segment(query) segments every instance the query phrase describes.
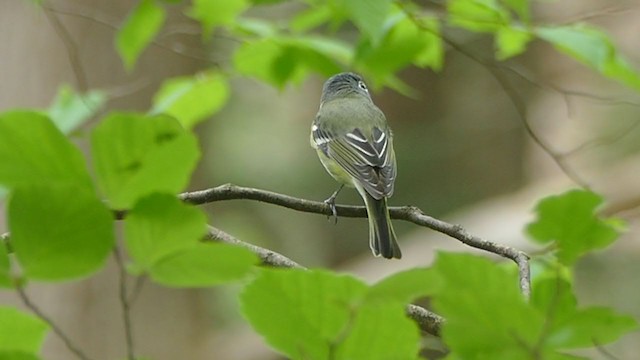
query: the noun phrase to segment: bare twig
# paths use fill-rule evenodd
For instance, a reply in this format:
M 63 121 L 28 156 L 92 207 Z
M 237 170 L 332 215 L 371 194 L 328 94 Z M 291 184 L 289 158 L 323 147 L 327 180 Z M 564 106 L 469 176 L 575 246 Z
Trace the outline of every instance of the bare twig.
M 219 229 L 212 226 L 208 226 L 208 231 L 205 240 L 222 242 L 225 243 L 240 246 L 250 250 L 259 256 L 263 264 L 276 267 L 293 268 L 304 268 L 303 266 L 290 259 L 285 256 L 268 249 L 267 249 L 251 244 L 242 241 Z
M 46 323 L 53 331 L 63 342 L 68 349 L 78 358 L 84 360 L 89 360 L 90 358 L 85 354 L 77 347 L 73 343 L 71 340 L 58 325 L 37 306 L 33 303 L 25 291 L 21 284 L 17 283 L 15 287 L 18 294 L 21 300 L 25 306 L 39 318 Z
M 258 255 L 262 261 L 264 265 L 276 267 L 295 268 L 304 269 L 306 268 L 285 256 L 268 249 L 262 248 L 258 246 L 246 243 L 219 229 L 209 226 L 208 234 L 206 236 L 206 240 L 213 241 L 217 241 L 244 247 L 249 249 Z M 438 315 L 417 305 L 409 304 L 406 308 L 406 312 L 409 317 L 417 323 L 421 330 L 435 336 L 440 336 L 441 328 L 445 321 L 445 319 Z
M 127 279 L 125 267 L 119 248 L 114 246 L 113 254 L 118 267 L 119 277 L 119 298 L 122 311 L 126 343 L 127 355 L 128 360 L 136 360 L 134 349 L 134 346 L 130 313 L 130 304 L 127 295 Z
M 442 40 L 459 53 L 464 55 L 473 61 L 481 65 L 495 78 L 514 106 L 523 125 L 526 132 L 531 138 L 543 151 L 549 155 L 562 171 L 574 182 L 584 188 L 589 189 L 589 184 L 584 180 L 566 163 L 566 159 L 549 144 L 545 141 L 534 131 L 529 122 L 526 109 L 526 105 L 517 91 L 500 71 L 500 66 L 495 62 L 483 59 L 470 52 L 463 48 L 453 41 L 442 35 Z
M 487 251 L 514 261 L 518 265 L 521 292 L 528 298 L 530 294 L 530 278 L 528 257 L 525 253 L 514 248 L 494 243 L 469 234 L 459 225 L 451 224 L 424 214 L 419 208 L 408 206 L 401 207 L 389 207 L 390 218 L 408 221 L 418 225 L 423 226 L 450 236 L 471 247 Z M 181 200 L 194 204 L 202 204 L 219 201 L 241 199 L 254 200 L 281 206 L 298 211 L 328 215 L 332 214 L 330 206 L 323 202 L 313 201 L 258 189 L 237 186 L 230 184 L 227 184 L 204 190 L 184 193 L 180 195 Z M 367 216 L 365 206 L 354 206 L 336 205 L 337 216 L 350 217 L 358 217 L 362 218 Z
M 43 6 L 44 13 L 53 27 L 55 31 L 66 47 L 67 53 L 72 70 L 75 75 L 79 90 L 83 93 L 87 92 L 89 88 L 86 73 L 81 60 L 80 59 L 76 43 L 75 42 L 67 29 L 57 17 L 54 9 L 48 6 Z
M 78 18 L 94 22 L 98 24 L 102 25 L 115 31 L 119 31 L 119 26 L 115 24 L 116 22 L 99 17 L 94 14 L 90 14 L 83 12 L 77 7 L 72 11 L 70 11 L 54 8 L 48 5 L 42 5 L 45 11 Z M 191 59 L 206 62 L 217 66 L 211 59 L 185 51 L 186 47 L 182 46 L 179 47 L 166 44 L 157 40 L 151 40 L 151 44 L 160 48 Z
M 610 352 L 601 344 L 594 338 L 595 339 L 592 339 L 594 345 L 597 350 L 605 359 L 612 360 L 619 360 L 619 358 L 614 355 Z

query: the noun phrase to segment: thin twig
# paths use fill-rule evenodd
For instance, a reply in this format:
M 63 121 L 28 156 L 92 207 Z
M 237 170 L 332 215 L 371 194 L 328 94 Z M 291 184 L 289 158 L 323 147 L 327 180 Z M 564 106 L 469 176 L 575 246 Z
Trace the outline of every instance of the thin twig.
M 534 131 L 529 122 L 527 114 L 526 105 L 517 91 L 499 70 L 501 68 L 493 62 L 481 58 L 471 53 L 443 35 L 442 37 L 443 41 L 460 53 L 477 63 L 483 66 L 495 79 L 502 88 L 514 106 L 523 125 L 526 132 L 531 138 L 543 151 L 549 155 L 562 171 L 568 177 L 577 184 L 584 188 L 589 189 L 589 184 L 584 180 L 566 163 L 566 159 Z
M 130 307 L 135 303 L 139 296 L 145 283 L 147 278 L 143 275 L 140 275 L 136 277 L 134 285 L 132 290 L 131 293 L 128 298 L 128 302 Z
M 62 15 L 75 17 L 97 23 L 115 31 L 119 31 L 119 26 L 108 20 L 82 12 L 76 8 L 72 11 L 57 9 L 47 5 L 43 5 L 43 8 L 47 11 L 60 14 Z M 160 48 L 191 59 L 210 63 L 215 66 L 218 65 L 210 59 L 202 56 L 184 51 L 186 47 L 182 46 L 180 48 L 166 44 L 154 39 L 149 43 Z
M 263 265 L 277 267 L 306 269 L 306 268 L 285 256 L 268 249 L 263 248 L 255 245 L 246 243 L 219 229 L 209 226 L 205 240 L 212 241 L 217 241 L 225 243 L 244 247 L 249 249 L 258 255 L 262 261 Z M 416 322 L 420 329 L 425 332 L 435 336 L 440 336 L 442 326 L 445 323 L 445 319 L 434 313 L 417 305 L 409 304 L 406 308 L 406 312 L 409 317 Z
M 33 303 L 25 291 L 21 284 L 16 284 L 15 288 L 21 300 L 25 306 L 39 318 L 46 323 L 53 331 L 63 342 L 70 352 L 72 352 L 78 358 L 84 360 L 89 360 L 90 358 L 85 354 L 77 347 L 73 343 L 71 340 L 64 332 L 50 317 L 43 313 L 41 309 Z
M 43 6 L 44 12 L 55 31 L 64 44 L 67 51 L 67 55 L 73 72 L 75 75 L 79 90 L 83 93 L 87 92 L 89 88 L 86 73 L 81 60 L 80 59 L 77 46 L 66 27 L 62 23 L 54 13 L 54 9 L 48 6 Z
M 424 214 L 419 208 L 411 206 L 389 207 L 390 218 L 408 221 L 431 229 L 450 236 L 471 247 L 487 251 L 514 261 L 518 266 L 521 291 L 527 299 L 530 294 L 530 284 L 529 259 L 527 254 L 514 248 L 494 243 L 469 234 L 459 225 L 451 224 Z M 273 192 L 252 188 L 242 187 L 231 184 L 226 184 L 217 187 L 198 191 L 184 193 L 179 196 L 184 201 L 194 204 L 204 204 L 219 201 L 239 199 L 254 200 L 281 206 L 291 209 L 304 212 L 331 215 L 332 211 L 330 206 L 323 202 L 307 200 Z M 365 207 L 359 206 L 336 205 L 337 216 L 363 218 L 367 216 Z
M 539 136 L 538 136 L 529 123 L 526 111 L 526 105 L 518 93 L 499 70 L 500 66 L 497 62 L 484 59 L 467 50 L 454 41 L 440 33 L 435 33 L 435 35 L 441 38 L 443 42 L 459 53 L 482 66 L 493 76 L 508 96 L 516 109 L 527 134 L 531 137 L 534 142 L 541 147 L 544 152 L 548 154 L 563 172 L 572 180 L 582 187 L 589 188 L 588 184 L 570 167 L 566 164 L 565 159 Z M 426 32 L 434 33 L 432 29 L 424 24 L 416 13 L 402 1 L 395 1 L 404 13 L 417 27 Z
M 259 256 L 263 264 L 276 267 L 291 268 L 298 268 L 303 269 L 303 266 L 290 259 L 285 256 L 271 250 L 267 249 L 251 244 L 242 241 L 219 229 L 212 226 L 208 226 L 208 232 L 205 238 L 205 240 L 222 242 L 247 248 Z
M 600 354 L 605 358 L 609 360 L 619 360 L 619 358 L 614 355 L 610 352 L 601 344 L 594 338 L 592 340 L 595 347 Z
M 129 360 L 134 360 L 136 359 L 135 355 L 132 328 L 132 324 L 130 314 L 130 305 L 127 296 L 127 279 L 125 267 L 119 248 L 115 246 L 113 252 L 117 264 L 119 275 L 119 298 L 122 311 L 126 343 L 127 355 Z

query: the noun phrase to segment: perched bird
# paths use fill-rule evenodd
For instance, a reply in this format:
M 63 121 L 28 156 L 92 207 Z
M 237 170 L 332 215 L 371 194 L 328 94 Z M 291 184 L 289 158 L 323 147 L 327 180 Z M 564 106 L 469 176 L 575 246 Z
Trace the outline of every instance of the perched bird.
M 373 103 L 363 79 L 357 74 L 347 72 L 332 76 L 324 84 L 319 111 L 311 128 L 311 146 L 316 149 L 321 162 L 330 175 L 342 184 L 325 202 L 330 204 L 334 216 L 336 216 L 335 199 L 344 185 L 354 187 L 364 200 L 368 215 L 370 247 L 374 255 L 386 258 L 401 258 L 401 253 L 389 216 L 386 199 L 393 194 L 396 175 L 396 163 L 392 140 L 392 133 L 381 110 Z

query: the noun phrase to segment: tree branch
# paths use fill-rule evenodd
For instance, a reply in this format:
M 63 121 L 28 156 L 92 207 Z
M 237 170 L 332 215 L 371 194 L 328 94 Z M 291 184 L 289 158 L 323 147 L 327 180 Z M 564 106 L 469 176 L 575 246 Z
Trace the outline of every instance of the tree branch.
M 530 295 L 530 281 L 529 258 L 527 254 L 514 248 L 495 243 L 470 234 L 459 225 L 451 224 L 424 214 L 419 208 L 411 206 L 390 207 L 389 212 L 392 219 L 404 220 L 439 232 L 456 239 L 469 246 L 489 252 L 514 261 L 518 267 L 520 287 L 522 293 L 528 299 Z M 330 206 L 323 202 L 301 199 L 290 196 L 268 191 L 252 188 L 242 187 L 231 184 L 226 184 L 217 187 L 198 191 L 184 193 L 179 196 L 184 201 L 195 205 L 221 201 L 239 199 L 254 200 L 284 207 L 298 211 L 328 215 L 332 214 Z M 366 208 L 362 206 L 335 205 L 337 216 L 361 218 L 367 217 Z
M 131 305 L 129 302 L 127 294 L 126 270 L 123 258 L 119 248 L 116 245 L 113 250 L 114 257 L 117 263 L 119 278 L 119 298 L 122 311 L 123 320 L 127 353 L 127 360 L 136 360 L 135 355 L 131 316 L 130 315 Z
M 277 267 L 307 269 L 285 256 L 268 249 L 263 248 L 255 245 L 246 243 L 219 229 L 209 225 L 205 241 L 216 241 L 239 246 L 244 247 L 249 249 L 259 256 L 263 264 L 268 266 Z M 406 315 L 416 322 L 420 329 L 434 336 L 440 336 L 441 328 L 445 321 L 444 318 L 417 305 L 409 304 L 406 308 Z
M 78 358 L 82 360 L 91 360 L 88 356 L 77 347 L 73 343 L 71 340 L 58 325 L 37 306 L 34 304 L 26 293 L 22 285 L 17 283 L 15 287 L 18 294 L 24 305 L 39 318 L 46 323 L 52 330 L 63 342 L 70 352 L 71 351 Z

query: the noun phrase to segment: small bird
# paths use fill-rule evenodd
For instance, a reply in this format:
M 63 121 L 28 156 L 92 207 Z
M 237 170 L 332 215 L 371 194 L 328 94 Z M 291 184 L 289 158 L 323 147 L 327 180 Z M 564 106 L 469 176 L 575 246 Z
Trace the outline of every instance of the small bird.
M 321 162 L 329 174 L 342 185 L 324 202 L 329 204 L 336 219 L 335 199 L 344 185 L 355 187 L 365 202 L 369 223 L 369 237 L 370 247 L 374 255 L 389 259 L 394 258 L 401 259 L 401 252 L 390 219 L 387 207 L 387 198 L 393 194 L 397 170 L 392 141 L 392 133 L 381 110 L 373 103 L 366 85 L 361 76 L 348 72 L 333 75 L 324 83 L 320 107 L 311 128 L 311 146 L 316 149 Z

